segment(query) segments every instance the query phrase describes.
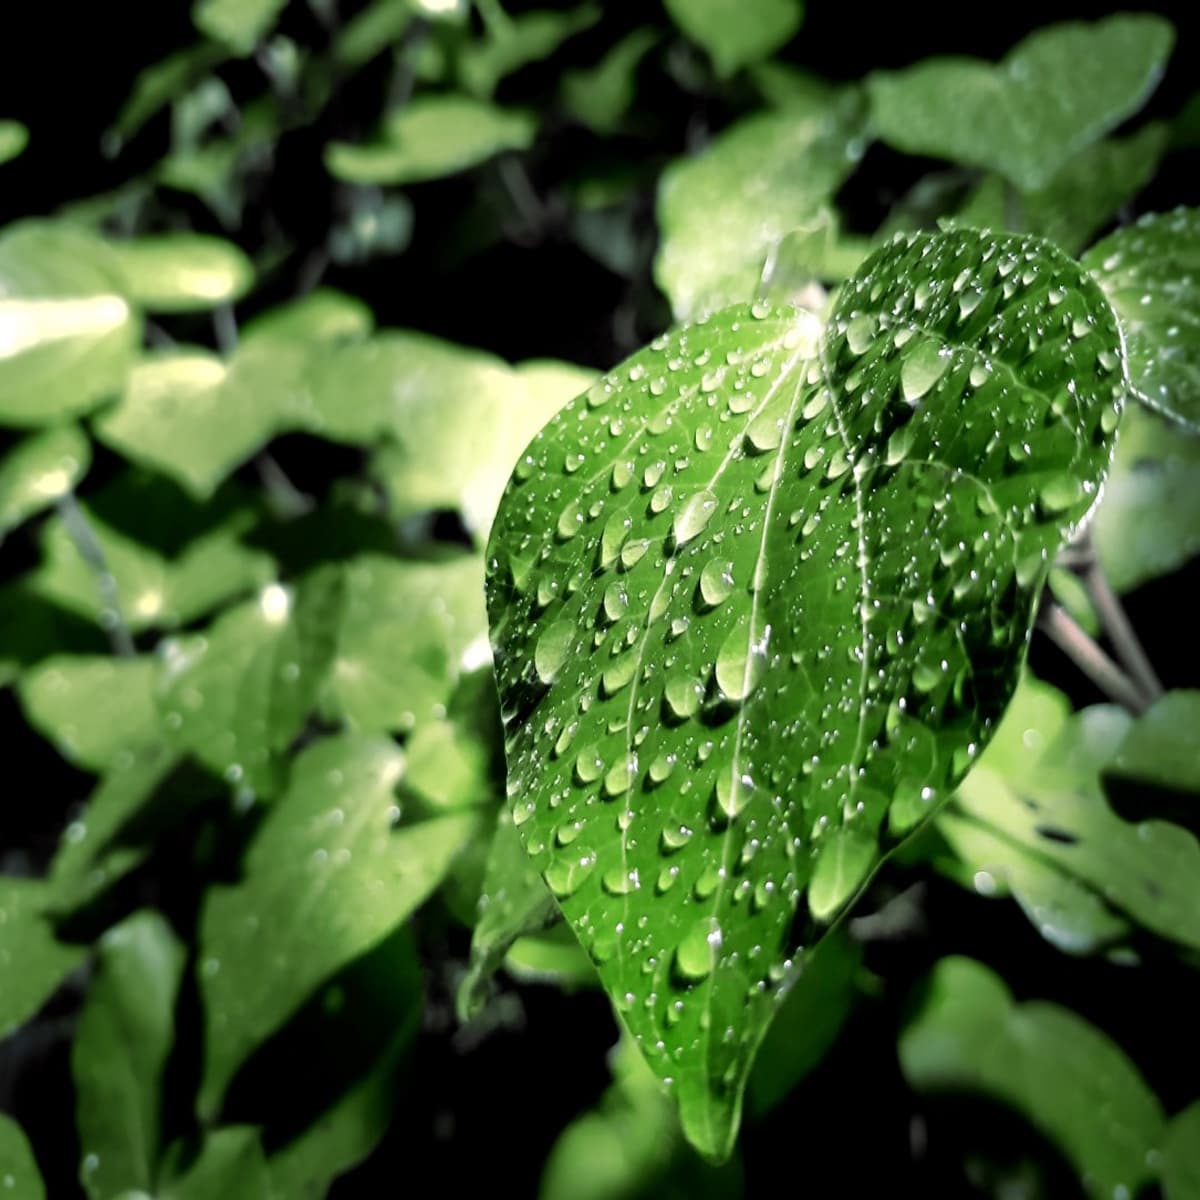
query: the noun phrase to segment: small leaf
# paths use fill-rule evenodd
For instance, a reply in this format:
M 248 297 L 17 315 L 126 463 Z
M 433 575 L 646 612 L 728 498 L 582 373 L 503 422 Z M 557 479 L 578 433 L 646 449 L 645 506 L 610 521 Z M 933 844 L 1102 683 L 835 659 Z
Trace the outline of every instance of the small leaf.
M 1200 434 L 1200 389 L 1195 378 L 1200 370 L 1200 340 L 1194 332 L 1200 313 L 1200 208 L 1180 208 L 1166 214 L 1145 214 L 1136 224 L 1119 229 L 1096 245 L 1084 256 L 1083 264 L 1097 278 L 1121 320 L 1127 344 L 1130 378 L 1139 396 L 1148 406 Z
M 49 998 L 67 974 L 83 960 L 83 949 L 58 942 L 43 912 L 50 897 L 47 887 L 39 880 L 0 875 L 0 968 L 5 982 L 0 994 L 0 1039 L 4 1038 L 34 1015 Z
M 194 0 L 192 8 L 192 20 L 198 30 L 214 41 L 221 43 L 234 53 L 243 56 L 250 54 L 258 43 L 273 27 L 288 0 Z
M 144 235 L 133 240 L 108 242 L 125 282 L 125 294 L 135 303 L 155 312 L 178 312 L 201 311 L 242 298 L 254 282 L 254 269 L 249 259 L 236 245 L 215 237 L 190 233 Z
M 149 910 L 135 914 L 108 931 L 99 943 L 99 965 L 88 992 L 72 1047 L 72 1071 L 77 1097 L 77 1122 L 82 1160 L 81 1181 L 92 1200 L 107 1200 L 133 1188 L 152 1191 L 157 1160 L 162 1076 L 174 1036 L 174 1007 L 185 961 L 184 950 L 162 917 Z
M 600 18 L 601 10 L 593 5 L 585 5 L 567 12 L 549 10 L 524 12 L 496 23 L 486 39 L 464 47 L 458 55 L 458 70 L 464 89 L 479 98 L 491 96 L 500 80 L 522 66 L 547 59 L 569 38 L 594 24 Z
M 28 436 L 11 448 L 0 461 L 0 536 L 16 527 L 24 520 L 51 505 L 75 487 L 88 471 L 91 463 L 91 445 L 76 425 L 63 425 Z
M 1113 465 L 1101 504 L 1097 507 L 1091 530 L 1097 556 L 1114 589 L 1125 593 L 1148 581 L 1175 571 L 1200 551 L 1200 437 L 1136 404 L 1127 407 L 1122 417 Z
M 719 136 L 698 157 L 679 159 L 664 171 L 658 197 L 658 216 L 663 238 L 655 265 L 655 279 L 670 299 L 676 318 L 691 319 L 736 300 L 752 298 L 771 249 L 788 232 L 815 217 L 851 172 L 861 152 L 861 116 L 855 96 L 837 95 L 746 118 Z
M 1068 159 L 1140 109 L 1158 82 L 1174 42 L 1173 28 L 1163 18 L 1148 14 L 1120 14 L 1093 23 L 1071 22 L 1040 29 L 1021 42 L 997 65 L 970 58 L 932 58 L 900 72 L 876 72 L 867 78 L 874 132 L 895 149 L 997 171 L 1019 187 L 1030 190 L 1044 187 Z
M 859 848 L 914 827 L 964 774 L 1011 695 L 1049 560 L 1090 507 L 1104 475 L 1123 394 L 1118 328 L 1097 286 L 1046 243 L 961 232 L 901 239 L 874 255 L 843 288 L 826 328 L 810 313 L 740 305 L 663 336 L 567 405 L 528 447 L 505 494 L 487 553 L 489 618 L 507 740 L 508 788 L 521 837 L 657 1074 L 673 1079 L 687 1137 L 715 1159 L 729 1153 L 744 1081 L 798 940 L 811 947 L 820 923 L 792 929 L 801 904 L 829 919 L 873 864 Z
M 180 1170 L 179 1155 L 169 1155 L 163 1169 L 164 1181 L 155 1194 L 155 1200 L 228 1200 L 234 1196 L 239 1200 L 274 1200 L 271 1183 L 258 1129 L 244 1126 L 231 1126 L 206 1133 L 198 1155 L 184 1169 Z
M 434 890 L 456 855 L 478 828 L 480 817 L 472 810 L 411 824 L 398 824 L 402 811 L 395 791 L 403 773 L 403 757 L 391 741 L 359 735 L 345 735 L 315 743 L 296 758 L 289 788 L 268 813 L 247 855 L 241 883 L 211 890 L 201 920 L 199 978 L 206 1016 L 206 1061 L 198 1111 L 214 1115 L 234 1071 L 250 1051 L 281 1025 L 324 979 L 387 936 Z M 271 954 L 263 955 L 263 931 L 271 930 Z
M 1164 1200 L 1195 1200 L 1200 1194 L 1200 1102 L 1196 1102 L 1175 1116 L 1168 1124 L 1161 1154 L 1160 1170 Z
M 0 164 L 8 162 L 20 156 L 24 151 L 28 143 L 29 137 L 28 129 L 21 122 L 10 120 L 0 120 Z
M 386 117 L 378 139 L 373 142 L 358 144 L 331 142 L 324 159 L 329 172 L 344 182 L 367 185 L 397 185 L 435 179 L 467 170 L 507 150 L 525 150 L 532 144 L 536 131 L 535 117 L 522 111 L 507 110 L 459 95 L 420 96 Z
M 65 417 L 88 411 L 121 388 L 140 335 L 139 323 L 124 294 L 120 268 L 104 243 L 80 227 L 47 221 L 23 223 L 9 228 L 0 238 L 0 422 L 20 426 L 56 423 Z
M 594 67 L 564 71 L 561 84 L 564 106 L 578 119 L 598 133 L 609 134 L 614 133 L 625 117 L 634 100 L 637 70 L 643 59 L 659 40 L 654 30 L 642 27 L 629 33 L 607 52 Z
M 23 675 L 18 691 L 26 719 L 72 763 L 101 773 L 110 766 L 120 753 L 159 739 L 158 713 L 152 696 L 156 665 L 150 657 L 116 659 L 109 657 L 55 655 Z
M 742 67 L 769 57 L 792 38 L 801 25 L 805 9 L 803 0 L 712 0 L 666 0 L 666 8 L 677 25 L 687 36 L 707 50 L 719 75 L 726 78 Z
M 330 288 L 318 288 L 302 297 L 273 307 L 247 323 L 241 330 L 241 345 L 245 347 L 269 340 L 308 346 L 359 341 L 369 336 L 374 326 L 373 314 L 368 306 L 356 297 Z
M 30 1146 L 20 1126 L 6 1114 L 0 1114 L 0 1181 L 11 1190 L 13 1196 L 26 1200 L 45 1200 L 45 1188 Z
M 1118 748 L 1111 769 L 1116 773 L 1161 787 L 1200 794 L 1200 746 L 1197 741 L 1200 724 L 1200 690 L 1178 690 L 1169 692 L 1160 698 L 1143 714 L 1133 721 Z
M 1001 979 L 983 965 L 966 958 L 943 958 L 931 974 L 921 1006 L 902 1032 L 899 1043 L 900 1062 L 907 1080 L 920 1091 L 978 1092 L 1020 1112 L 1067 1156 L 1088 1195 L 1099 1200 L 1136 1193 L 1151 1173 L 1147 1164 L 1161 1137 L 1164 1123 L 1160 1104 L 1124 1053 L 1106 1035 L 1069 1010 L 1039 1000 L 1016 1005 Z

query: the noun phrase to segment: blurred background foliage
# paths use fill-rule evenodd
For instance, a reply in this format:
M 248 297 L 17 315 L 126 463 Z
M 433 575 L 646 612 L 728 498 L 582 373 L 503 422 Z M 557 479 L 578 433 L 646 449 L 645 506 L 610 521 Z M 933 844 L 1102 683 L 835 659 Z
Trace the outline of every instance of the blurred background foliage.
M 0 834 L 0 1107 L 0 1178 L 20 1195 L 115 1196 L 375 1196 L 422 1182 L 551 1197 L 757 1195 L 785 1180 L 810 1185 L 995 1196 L 1131 1195 L 1127 1183 L 1197 1196 L 1196 897 L 1196 639 L 1166 615 L 1198 580 L 1200 457 L 1195 439 L 1144 413 L 1132 414 L 1094 544 L 1170 694 L 1136 723 L 1116 711 L 1049 641 L 1035 640 L 1030 681 L 996 751 L 931 837 L 887 867 L 844 930 L 829 936 L 773 1029 L 753 1080 L 740 1151 L 724 1168 L 706 1167 L 682 1141 L 673 1113 L 618 1030 L 586 960 L 513 860 L 482 602 L 482 547 L 517 453 L 563 402 L 673 321 L 771 282 L 799 296 L 843 278 L 881 236 L 949 217 L 976 224 L 1012 224 L 1012 190 L 987 161 L 950 165 L 865 122 L 864 76 L 944 53 L 995 59 L 1044 23 L 1102 15 L 1096 7 L 1008 5 L 954 23 L 912 8 L 755 0 L 752 19 L 718 0 L 548 6 L 509 0 L 199 0 L 195 3 L 25 7 L 10 15 L 0 98 L 0 713 L 9 763 Z M 1020 224 L 1079 252 L 1118 222 L 1200 200 L 1194 71 L 1200 15 L 1179 5 L 1173 64 L 1139 115 L 1051 180 L 1019 180 Z M 1054 810 L 1062 840 L 1101 845 L 1103 861 L 1051 851 L 1016 797 Z M 1078 572 L 1063 567 L 1054 594 L 1085 628 L 1097 622 Z M 1173 821 L 1154 847 L 1137 821 Z

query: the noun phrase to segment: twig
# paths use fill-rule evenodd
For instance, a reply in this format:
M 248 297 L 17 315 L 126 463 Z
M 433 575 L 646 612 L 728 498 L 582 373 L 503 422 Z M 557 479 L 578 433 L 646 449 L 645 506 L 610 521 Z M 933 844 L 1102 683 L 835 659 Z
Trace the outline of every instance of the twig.
M 1111 698 L 1136 714 L 1144 712 L 1149 705 L 1149 699 L 1113 659 L 1108 656 L 1065 610 L 1055 603 L 1047 603 L 1039 613 L 1038 625 L 1061 650 L 1099 687 Z
M 1112 588 L 1099 562 L 1093 559 L 1084 572 L 1084 581 L 1105 631 L 1122 665 L 1128 670 L 1144 693 L 1153 701 L 1163 694 L 1164 689 L 1130 622 L 1118 597 Z
M 136 653 L 133 638 L 122 614 L 116 581 L 107 563 L 103 549 L 91 524 L 72 492 L 68 491 L 57 502 L 58 513 L 75 548 L 94 575 L 102 606 L 100 623 L 108 635 L 114 654 L 120 657 L 133 657 Z
M 214 310 L 212 318 L 215 341 L 218 349 L 222 356 L 230 356 L 236 349 L 239 338 L 238 326 L 232 305 L 223 303 Z

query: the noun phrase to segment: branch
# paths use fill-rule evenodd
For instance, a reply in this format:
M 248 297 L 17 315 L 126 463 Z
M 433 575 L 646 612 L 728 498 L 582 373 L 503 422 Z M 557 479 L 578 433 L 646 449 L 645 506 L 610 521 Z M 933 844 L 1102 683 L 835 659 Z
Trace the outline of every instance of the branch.
M 1136 714 L 1141 714 L 1149 706 L 1150 700 L 1128 676 L 1059 605 L 1050 602 L 1042 608 L 1038 618 L 1038 627 L 1099 687 L 1112 699 Z
M 102 606 L 100 624 L 108 634 L 114 654 L 120 657 L 133 657 L 136 651 L 132 636 L 122 614 L 116 581 L 107 563 L 102 547 L 90 522 L 71 491 L 58 499 L 57 508 L 65 529 L 76 549 L 94 575 Z

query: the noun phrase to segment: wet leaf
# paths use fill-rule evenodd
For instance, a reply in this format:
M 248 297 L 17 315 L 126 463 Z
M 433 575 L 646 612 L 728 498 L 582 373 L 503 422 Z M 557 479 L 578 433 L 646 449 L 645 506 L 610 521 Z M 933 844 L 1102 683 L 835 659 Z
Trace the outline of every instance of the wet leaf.
M 1164 1200 L 1193 1200 L 1200 1195 L 1200 1101 L 1175 1116 L 1168 1125 L 1162 1148 L 1160 1170 Z
M 278 16 L 286 5 L 287 0 L 195 0 L 192 7 L 192 20 L 198 30 L 213 40 L 222 44 L 234 53 L 242 56 L 250 54 L 258 43 L 273 27 Z
M 1116 752 L 1111 768 L 1116 773 L 1165 788 L 1200 794 L 1200 690 L 1180 690 L 1167 692 L 1131 724 Z
M 1083 264 L 1097 278 L 1121 320 L 1126 339 L 1130 378 L 1139 396 L 1153 409 L 1200 434 L 1200 340 L 1194 330 L 1200 315 L 1200 208 L 1180 208 L 1166 214 L 1148 214 L 1097 243 L 1084 257 Z
M 151 657 L 117 659 L 112 657 L 56 655 L 44 660 L 21 677 L 18 690 L 26 720 L 55 746 L 69 762 L 102 773 L 123 752 L 159 739 L 158 713 L 152 696 L 156 665 Z
M 907 1080 L 920 1091 L 979 1093 L 1021 1113 L 1066 1156 L 1078 1174 L 1088 1195 L 1099 1200 L 1136 1193 L 1150 1175 L 1149 1153 L 1158 1147 L 1164 1124 L 1160 1104 L 1125 1054 L 1108 1036 L 1071 1011 L 1043 1001 L 1015 1004 L 1003 981 L 984 965 L 963 957 L 942 958 L 931 975 L 921 1005 L 899 1037 L 900 1062 Z
M 71 1064 L 77 1099 L 76 1116 L 82 1162 L 81 1181 L 92 1200 L 108 1200 L 136 1187 L 152 1192 L 157 1161 L 162 1077 L 174 1036 L 174 1008 L 185 960 L 184 950 L 161 915 L 145 909 L 109 930 L 99 942 L 97 970 L 89 987 L 72 1047 Z
M 26 1200 L 45 1200 L 45 1188 L 30 1146 L 20 1126 L 7 1115 L 0 1114 L 0 1178 L 15 1196 L 19 1196 Z
M 1096 554 L 1113 587 L 1122 593 L 1178 569 L 1200 551 L 1200 437 L 1136 404 L 1127 406 L 1122 417 L 1116 452 L 1103 500 L 1096 510 L 1091 529 Z
M 659 40 L 655 30 L 642 28 L 631 32 L 610 49 L 597 64 L 589 68 L 564 71 L 561 85 L 564 104 L 573 115 L 598 133 L 611 134 L 617 130 L 633 102 L 636 84 L 636 73 L 643 59 Z
M 1068 159 L 1140 109 L 1159 80 L 1174 42 L 1173 28 L 1163 18 L 1148 14 L 1119 14 L 1093 23 L 1071 22 L 1040 29 L 1021 42 L 997 65 L 973 58 L 932 58 L 901 71 L 875 73 L 867 77 L 874 131 L 884 141 L 905 153 L 927 155 L 998 172 L 1022 189 L 1043 188 Z
M 87 439 L 76 425 L 64 425 L 27 436 L 12 447 L 0 461 L 0 537 L 34 514 L 51 505 L 76 486 L 86 473 L 91 463 L 91 448 Z
M 135 303 L 153 312 L 176 312 L 201 311 L 242 298 L 254 282 L 254 267 L 244 253 L 234 244 L 215 237 L 190 233 L 146 235 L 128 241 L 111 241 L 109 245 L 123 277 L 126 295 Z
M 505 151 L 526 149 L 532 144 L 536 130 L 536 118 L 523 111 L 504 109 L 460 95 L 420 96 L 386 117 L 377 140 L 360 144 L 331 142 L 326 151 L 325 164 L 330 173 L 344 182 L 367 185 L 398 185 L 435 179 L 467 170 Z
M 63 223 L 30 221 L 8 228 L 0 238 L 0 422 L 21 426 L 57 423 L 64 417 L 86 412 L 121 388 L 140 336 L 139 321 L 124 295 L 120 268 L 105 244 L 82 228 Z
M 0 970 L 6 983 L 0 994 L 0 1040 L 6 1037 L 34 1015 L 49 998 L 67 974 L 83 960 L 83 948 L 61 943 L 55 938 L 51 924 L 42 913 L 51 895 L 41 880 L 0 875 Z
M 462 847 L 479 827 L 480 817 L 471 810 L 408 825 L 399 823 L 401 812 L 396 790 L 403 773 L 403 756 L 390 740 L 349 734 L 315 743 L 296 758 L 289 788 L 268 813 L 247 855 L 240 884 L 211 890 L 201 921 L 199 976 L 206 1017 L 206 1061 L 198 1111 L 212 1116 L 240 1061 L 288 1018 L 324 979 L 390 934 L 435 888 Z M 263 930 L 271 931 L 271 954 L 263 956 Z
M 490 97 L 500 80 L 520 67 L 549 58 L 564 41 L 592 25 L 599 19 L 601 10 L 595 5 L 584 5 L 571 11 L 544 10 L 519 13 L 496 23 L 485 39 L 464 47 L 458 57 L 459 76 L 466 90 L 479 97 Z
M 736 300 L 749 300 L 754 294 L 772 247 L 788 232 L 814 218 L 848 176 L 862 151 L 860 106 L 855 96 L 835 94 L 832 98 L 817 97 L 779 111 L 747 117 L 722 134 L 697 157 L 677 160 L 664 171 L 658 197 L 658 218 L 663 237 L 655 266 L 655 279 L 668 296 L 677 319 L 691 319 Z
M 707 50 L 719 76 L 729 76 L 742 67 L 768 57 L 790 40 L 800 27 L 805 11 L 803 0 L 666 0 L 666 8 L 678 27 L 691 39 Z
M 746 1074 L 798 952 L 791 925 L 802 905 L 828 916 L 844 907 L 871 864 L 860 848 L 913 828 L 962 776 L 1008 703 L 1049 559 L 1094 502 L 1124 393 L 1117 326 L 1100 292 L 1075 265 L 1047 244 L 962 231 L 901 239 L 874 255 L 842 290 L 826 329 L 804 311 L 738 306 L 664 336 L 566 406 L 527 449 L 507 490 L 488 550 L 489 619 L 506 731 L 510 800 L 524 842 L 657 1074 L 672 1079 L 688 1137 L 713 1158 L 729 1153 Z M 802 945 L 820 935 L 820 921 L 807 920 Z

